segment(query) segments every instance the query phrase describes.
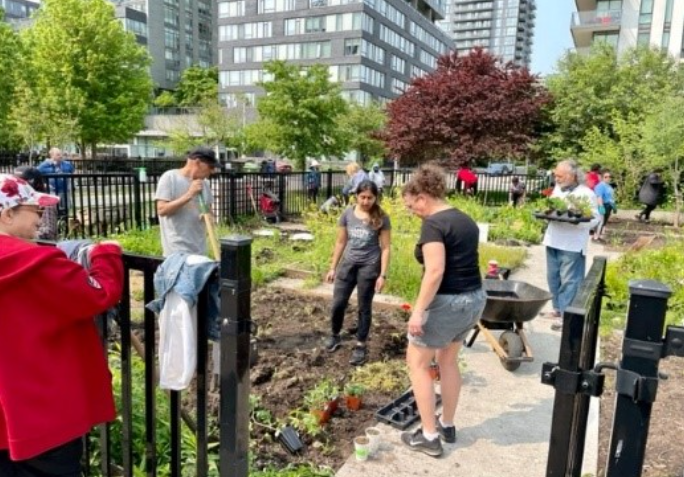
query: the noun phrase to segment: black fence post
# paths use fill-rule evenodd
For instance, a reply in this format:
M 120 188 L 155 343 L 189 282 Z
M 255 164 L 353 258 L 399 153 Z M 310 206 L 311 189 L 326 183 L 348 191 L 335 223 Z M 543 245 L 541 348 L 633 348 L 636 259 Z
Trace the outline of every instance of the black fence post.
M 280 202 L 281 206 L 281 212 L 283 215 L 287 213 L 286 194 L 287 180 L 288 178 L 286 173 L 279 173 L 278 176 L 279 181 L 278 194 L 278 198 Z
M 231 171 L 228 178 L 229 180 L 229 194 L 230 198 L 229 203 L 229 215 L 233 221 L 237 219 L 237 191 L 236 186 L 237 182 L 235 173 Z
M 641 477 L 650 420 L 652 405 L 656 398 L 659 360 L 664 356 L 662 336 L 668 299 L 672 292 L 665 284 L 651 280 L 636 280 L 630 282 L 630 300 L 622 351 L 622 359 L 617 371 L 616 386 L 617 392 L 613 427 L 607 463 L 606 477 Z
M 589 272 L 583 281 L 570 307 L 564 311 L 558 363 L 543 363 L 541 382 L 555 387 L 555 394 L 547 466 L 546 477 L 579 477 L 581 473 L 590 396 L 600 395 L 602 388 L 602 382 L 599 377 L 595 380 L 586 372 L 594 367 L 602 298 L 604 293 L 604 281 L 607 261 L 605 257 L 596 257 Z
M 331 169 L 326 170 L 326 182 L 327 180 L 326 189 L 326 195 L 325 200 L 333 196 L 333 173 Z
M 134 196 L 134 215 L 135 227 L 138 229 L 144 229 L 142 200 L 142 189 L 140 180 L 139 175 L 135 173 L 131 175 L 133 180 Z
M 221 264 L 220 268 L 221 288 L 220 396 L 220 476 L 225 477 L 247 477 L 249 469 L 248 455 L 249 445 L 249 405 L 250 383 L 249 375 L 251 320 L 251 238 L 244 236 L 233 236 L 221 240 Z

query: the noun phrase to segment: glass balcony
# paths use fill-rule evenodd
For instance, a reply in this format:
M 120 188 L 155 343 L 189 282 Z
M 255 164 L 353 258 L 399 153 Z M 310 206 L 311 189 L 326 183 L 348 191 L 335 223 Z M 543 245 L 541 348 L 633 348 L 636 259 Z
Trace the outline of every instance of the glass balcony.
M 574 12 L 572 16 L 571 28 L 591 28 L 592 30 L 601 29 L 612 29 L 620 27 L 621 23 L 621 10 L 613 10 L 609 11 L 592 11 Z

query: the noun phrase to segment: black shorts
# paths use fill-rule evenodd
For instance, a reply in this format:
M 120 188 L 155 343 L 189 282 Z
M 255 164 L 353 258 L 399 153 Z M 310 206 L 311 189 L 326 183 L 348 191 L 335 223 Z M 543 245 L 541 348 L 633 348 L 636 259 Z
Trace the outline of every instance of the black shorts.
M 52 449 L 30 459 L 21 461 L 14 461 L 10 460 L 8 451 L 4 450 L 0 450 L 0 476 L 5 477 L 82 477 L 81 459 L 83 450 L 83 440 L 79 438 L 56 448 Z

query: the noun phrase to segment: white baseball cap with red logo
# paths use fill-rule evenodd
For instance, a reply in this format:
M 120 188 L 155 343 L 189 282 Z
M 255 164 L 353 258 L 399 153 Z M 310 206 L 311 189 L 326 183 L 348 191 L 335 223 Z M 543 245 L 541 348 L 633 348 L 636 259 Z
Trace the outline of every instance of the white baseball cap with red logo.
M 58 196 L 37 192 L 24 180 L 9 174 L 0 174 L 0 212 L 4 210 L 23 205 L 33 205 L 41 207 L 56 205 L 60 199 Z

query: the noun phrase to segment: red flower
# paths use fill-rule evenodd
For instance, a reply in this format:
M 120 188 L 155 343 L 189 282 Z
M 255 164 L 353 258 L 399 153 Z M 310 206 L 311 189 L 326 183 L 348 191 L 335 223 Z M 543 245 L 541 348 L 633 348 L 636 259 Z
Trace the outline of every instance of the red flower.
M 18 195 L 19 195 L 19 190 L 18 183 L 14 180 L 6 180 L 3 185 L 0 191 L 8 197 L 12 197 Z
M 410 312 L 412 308 L 410 304 L 408 303 L 403 303 L 401 306 L 401 308 L 403 311 Z

